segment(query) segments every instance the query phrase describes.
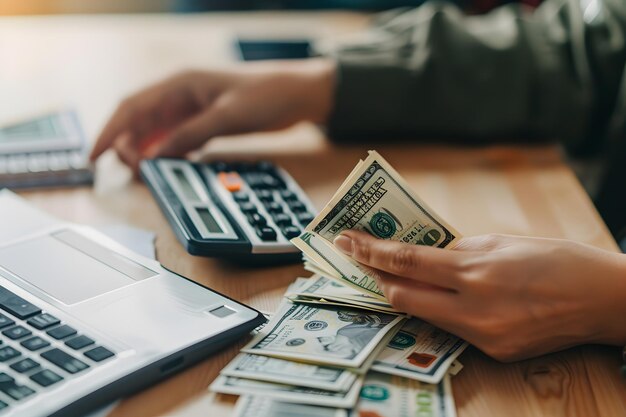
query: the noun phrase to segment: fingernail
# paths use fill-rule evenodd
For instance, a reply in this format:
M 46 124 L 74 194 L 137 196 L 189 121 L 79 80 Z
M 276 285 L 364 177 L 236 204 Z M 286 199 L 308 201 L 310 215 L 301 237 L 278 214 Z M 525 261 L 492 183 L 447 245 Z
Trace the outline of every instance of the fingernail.
M 352 240 L 350 237 L 343 235 L 338 235 L 334 240 L 334 245 L 342 252 L 347 255 L 352 255 L 353 250 L 352 245 Z

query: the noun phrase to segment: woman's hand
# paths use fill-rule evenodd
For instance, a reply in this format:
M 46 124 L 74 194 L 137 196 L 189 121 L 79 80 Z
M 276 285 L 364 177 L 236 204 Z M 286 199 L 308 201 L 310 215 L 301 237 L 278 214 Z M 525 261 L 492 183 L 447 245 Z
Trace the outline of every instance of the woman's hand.
M 343 233 L 335 241 L 335 245 L 345 253 L 372 270 L 382 291 L 395 308 L 426 320 L 463 338 L 496 359 L 506 361 L 522 359 L 585 343 L 626 344 L 626 261 L 623 255 L 564 240 L 493 235 L 463 238 L 452 251 L 376 239 L 366 233 L 349 231 Z
M 146 157 L 171 156 L 181 156 L 201 146 L 213 136 L 282 129 L 304 120 L 320 123 L 325 121 L 331 109 L 334 90 L 335 64 L 322 58 L 303 61 L 283 62 L 268 62 L 242 65 L 230 71 L 193 71 L 180 74 L 137 93 L 122 102 L 106 125 L 96 142 L 90 158 L 95 161 L 106 149 L 113 147 L 124 162 L 136 171 L 140 160 Z

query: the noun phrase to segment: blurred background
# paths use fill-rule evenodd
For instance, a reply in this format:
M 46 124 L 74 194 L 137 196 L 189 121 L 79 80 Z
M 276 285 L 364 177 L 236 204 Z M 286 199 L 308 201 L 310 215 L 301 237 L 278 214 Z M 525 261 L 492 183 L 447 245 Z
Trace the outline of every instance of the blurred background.
M 181 12 L 251 10 L 263 10 L 290 9 L 294 10 L 313 9 L 382 10 L 398 7 L 420 5 L 425 0 L 136 0 L 132 1 L 118 0 L 0 0 L 0 15 L 39 14 L 82 13 L 98 13 Z M 472 12 L 482 12 L 490 9 L 497 5 L 517 1 L 515 0 L 449 0 Z M 538 4 L 540 0 L 525 0 L 521 2 L 534 6 Z

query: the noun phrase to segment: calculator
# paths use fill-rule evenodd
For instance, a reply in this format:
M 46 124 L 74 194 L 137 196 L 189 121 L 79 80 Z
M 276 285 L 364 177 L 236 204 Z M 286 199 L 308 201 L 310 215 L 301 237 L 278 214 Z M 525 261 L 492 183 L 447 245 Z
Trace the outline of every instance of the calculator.
M 240 261 L 259 261 L 282 262 L 302 260 L 301 253 L 289 240 L 299 235 L 304 227 L 314 219 L 316 210 L 301 188 L 286 171 L 267 161 L 251 162 L 225 162 L 195 163 L 179 159 L 161 158 L 141 161 L 140 172 L 179 240 L 191 255 L 228 258 Z
M 0 127 L 0 188 L 25 188 L 74 185 L 93 183 L 93 173 L 88 160 L 88 147 L 76 113 L 71 110 L 50 113 Z

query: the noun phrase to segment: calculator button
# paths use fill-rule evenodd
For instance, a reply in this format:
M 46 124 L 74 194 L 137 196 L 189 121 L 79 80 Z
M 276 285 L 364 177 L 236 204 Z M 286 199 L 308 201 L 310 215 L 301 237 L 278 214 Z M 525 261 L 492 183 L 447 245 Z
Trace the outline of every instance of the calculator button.
M 50 370 L 45 369 L 30 376 L 30 379 L 38 384 L 43 387 L 47 387 L 56 383 L 63 380 L 63 377 L 62 377 Z
M 31 351 L 35 351 L 49 346 L 50 344 L 49 342 L 37 336 L 32 337 L 21 342 L 21 345 Z
M 69 373 L 74 374 L 82 371 L 88 368 L 90 366 L 80 360 L 75 358 L 59 349 L 55 348 L 45 352 L 41 354 L 42 357 L 55 365 Z
M 243 183 L 242 179 L 237 172 L 220 172 L 218 175 L 219 180 L 226 189 L 231 192 L 235 192 L 240 191 Z
M 48 166 L 51 171 L 65 171 L 69 169 L 69 162 L 65 154 L 56 152 L 57 153 L 52 153 L 48 154 Z
M 258 161 L 255 167 L 256 170 L 266 172 L 274 172 L 275 168 L 275 167 L 271 162 L 267 161 Z
M 8 157 L 7 169 L 10 174 L 17 174 L 24 173 L 28 172 L 27 157 L 24 155 L 13 155 Z
M 278 213 L 282 213 L 283 212 L 283 208 L 281 204 L 277 202 L 269 202 L 264 204 L 267 211 L 272 214 Z
M 273 202 L 274 198 L 273 193 L 269 190 L 264 189 L 256 190 L 256 194 L 259 199 L 263 202 Z
M 254 173 L 246 175 L 246 179 L 250 187 L 254 189 L 271 189 L 276 188 L 280 186 L 280 182 L 273 176 L 269 174 L 265 173 Z
M 296 237 L 300 235 L 300 229 L 296 226 L 288 226 L 281 229 L 281 231 L 287 239 L 291 239 Z
M 12 327 L 3 331 L 2 330 L 2 334 L 12 340 L 16 340 L 30 335 L 33 333 L 31 331 L 22 326 L 18 325 L 19 326 Z
M 241 203 L 245 202 L 249 202 L 250 199 L 249 194 L 246 193 L 241 191 L 236 192 L 232 193 L 233 198 L 236 202 Z
M 100 346 L 99 346 L 85 352 L 84 355 L 92 360 L 96 362 L 99 362 L 104 360 L 110 357 L 114 356 L 114 353 L 104 347 Z
M 258 213 L 251 213 L 246 216 L 248 220 L 249 223 L 254 226 L 261 227 L 266 225 L 267 221 L 263 216 Z
M 222 161 L 219 161 L 212 163 L 211 166 L 216 172 L 220 172 L 229 171 L 231 170 L 229 165 L 226 163 Z
M 60 320 L 53 316 L 47 313 L 43 313 L 28 319 L 27 323 L 36 329 L 41 330 L 52 326 L 60 323 Z
M 275 223 L 279 226 L 288 226 L 292 224 L 292 221 L 291 216 L 285 213 L 277 213 L 272 215 L 272 218 L 274 222 Z
M 24 373 L 36 368 L 40 366 L 37 362 L 29 358 L 27 358 L 14 363 L 13 364 L 9 366 L 14 370 L 20 373 Z
M 309 224 L 314 218 L 314 217 L 311 213 L 305 212 L 301 212 L 303 213 L 297 213 L 296 216 L 301 225 L 305 226 Z
M 233 171 L 242 172 L 240 173 L 248 172 L 254 169 L 254 164 L 253 164 L 249 162 L 233 162 L 235 163 L 231 163 L 231 170 Z
M 45 154 L 32 154 L 28 156 L 28 168 L 29 172 L 35 173 L 44 172 L 48 170 L 47 158 Z
M 257 228 L 257 234 L 261 240 L 266 241 L 275 241 L 277 236 L 276 231 L 272 228 L 268 226 L 264 226 L 266 227 Z
M 88 163 L 87 158 L 80 152 L 69 152 L 68 155 L 68 161 L 71 168 L 77 170 L 83 169 L 87 167 Z
M 9 346 L 5 346 L 1 348 L 0 349 L 0 362 L 5 362 L 21 355 L 21 353 L 15 349 Z
M 26 319 L 41 312 L 39 308 L 8 290 L 6 288 L 0 287 L 0 308 L 12 314 L 20 319 Z
M 246 214 L 256 213 L 257 211 L 257 206 L 250 202 L 243 202 L 245 203 L 240 203 L 239 206 L 241 211 Z
M 67 325 L 63 325 L 48 331 L 47 334 L 54 338 L 58 340 L 71 336 L 77 333 L 77 331 L 69 326 Z
M 15 322 L 4 315 L 2 314 L 0 314 L 0 329 L 3 328 L 7 327 L 14 324 Z
M 281 197 L 286 201 L 292 201 L 297 200 L 297 195 L 293 191 L 285 189 L 286 190 L 281 190 L 280 193 Z
M 289 208 L 295 213 L 305 212 L 307 210 L 305 205 L 301 201 L 295 200 L 297 201 L 289 201 L 288 204 Z

